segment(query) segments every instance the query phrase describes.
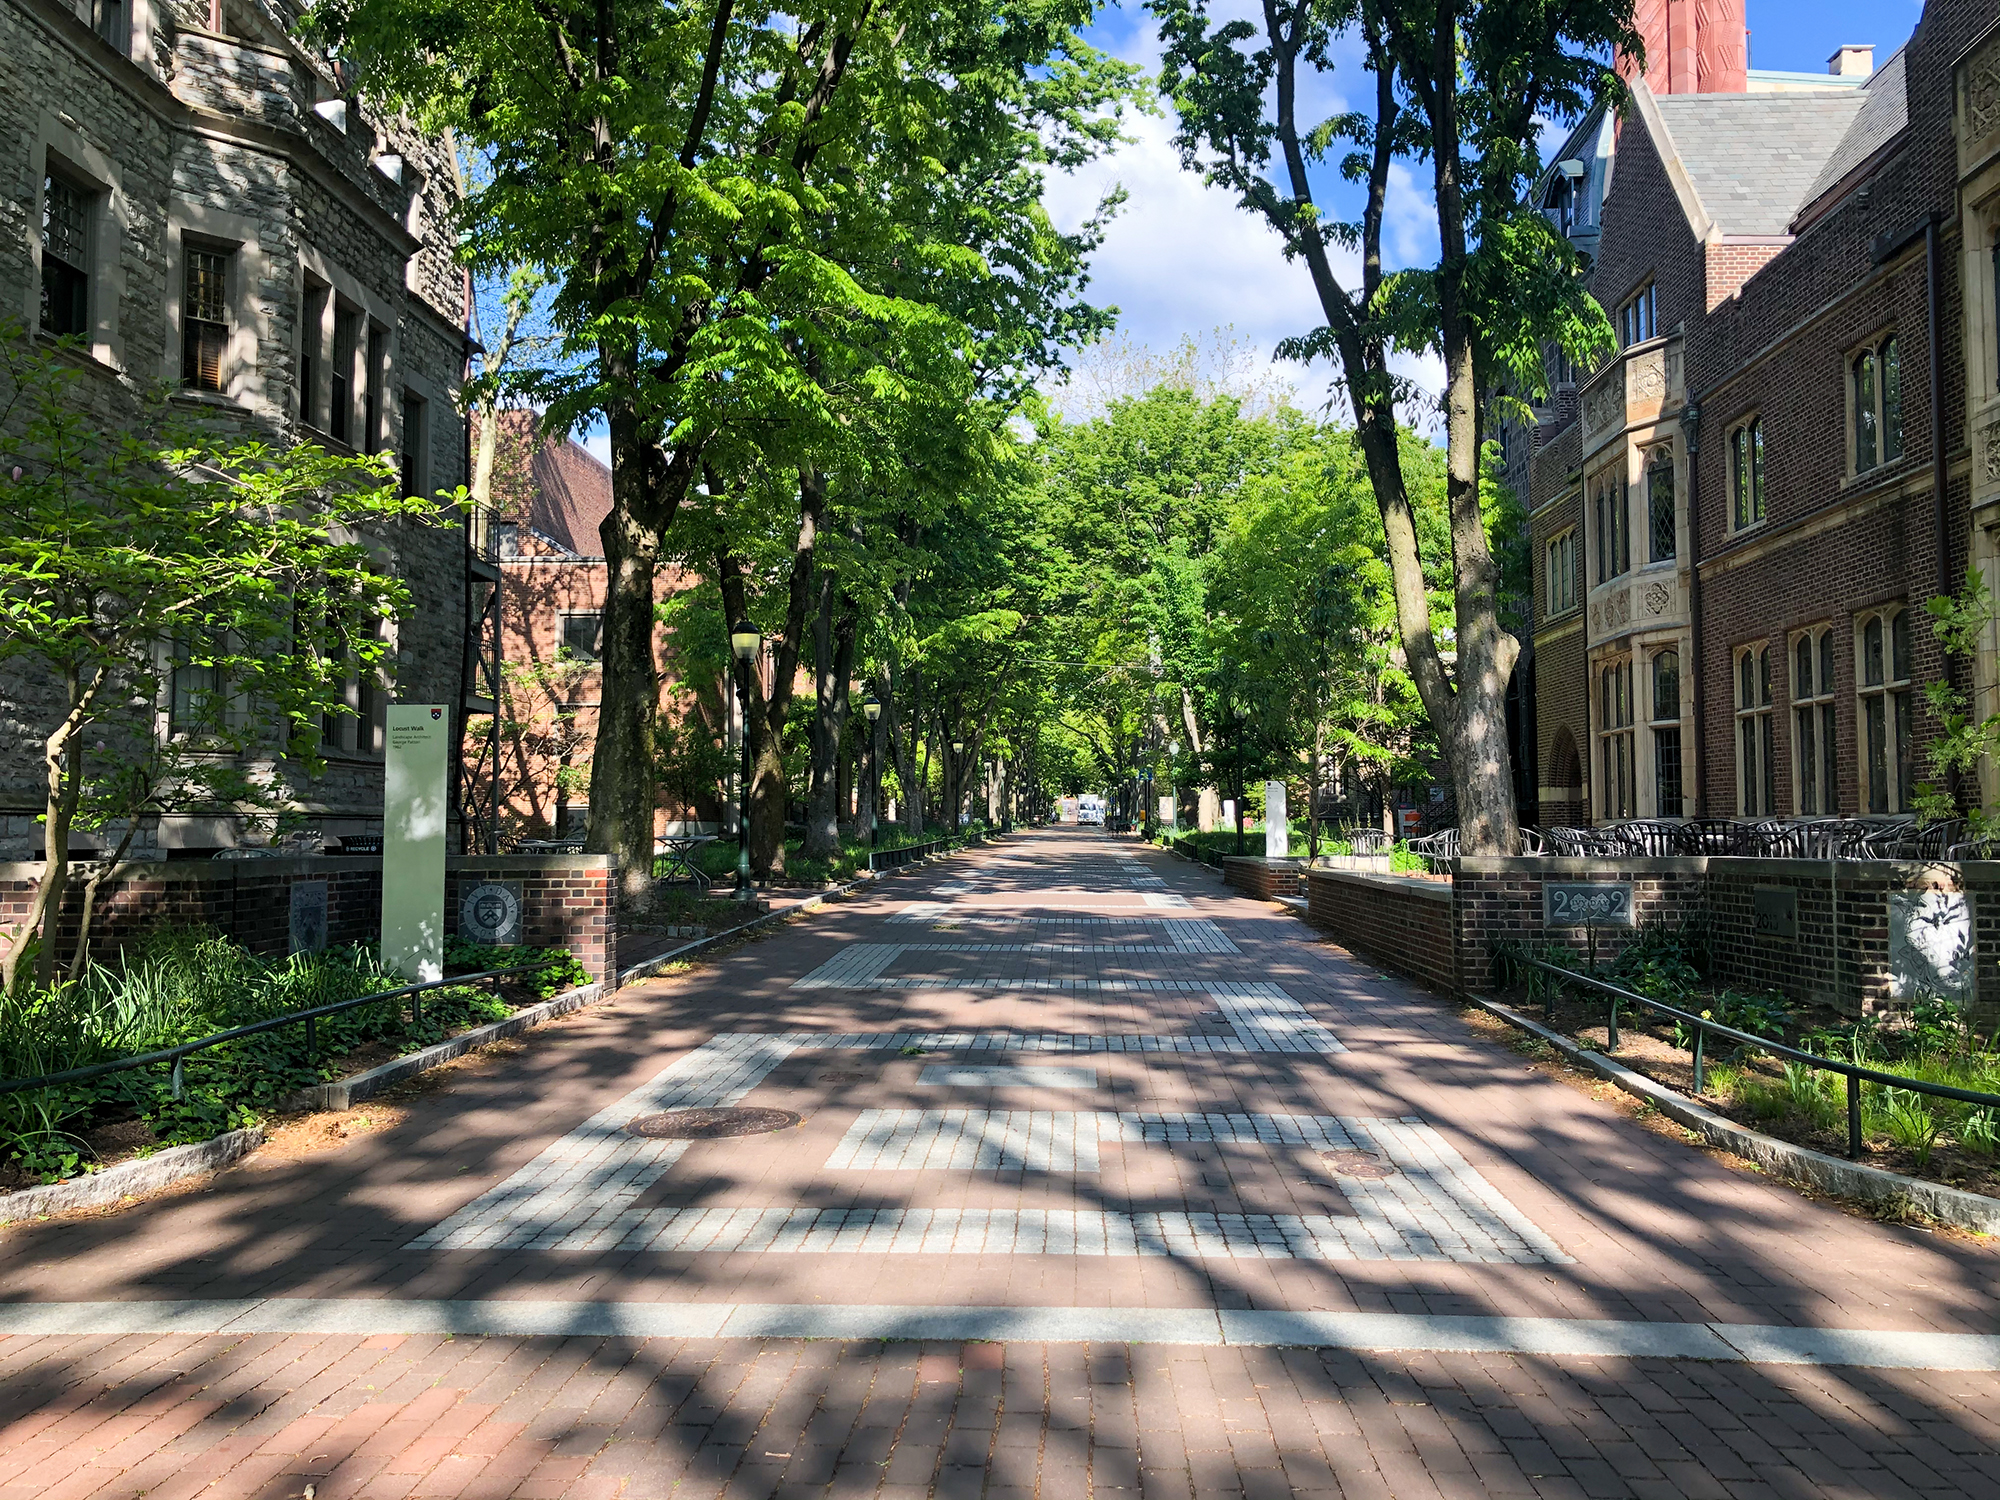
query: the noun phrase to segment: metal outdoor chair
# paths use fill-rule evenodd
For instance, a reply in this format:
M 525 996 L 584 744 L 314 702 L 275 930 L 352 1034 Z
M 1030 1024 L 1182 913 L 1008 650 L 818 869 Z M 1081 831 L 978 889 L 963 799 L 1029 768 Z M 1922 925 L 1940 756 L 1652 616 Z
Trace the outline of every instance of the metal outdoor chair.
M 1453 827 L 1410 840 L 1408 846 L 1410 852 L 1424 859 L 1428 868 L 1435 873 L 1445 864 L 1458 857 L 1460 845 L 1459 829 Z
M 1523 824 L 1518 829 L 1519 851 L 1522 856 L 1541 856 L 1548 852 L 1543 832 L 1539 827 Z
M 1352 829 L 1339 831 L 1334 836 L 1336 840 L 1348 843 L 1352 852 L 1356 854 L 1378 854 L 1386 851 L 1393 843 L 1392 837 L 1378 828 L 1357 827 Z
M 1629 820 L 1612 826 L 1610 830 L 1623 840 L 1628 841 L 1640 856 L 1657 858 L 1677 856 L 1685 851 L 1681 825 L 1675 822 L 1648 820 Z
M 1902 860 L 1938 860 L 1964 830 L 1963 820 L 1951 819 L 1921 825 L 1913 819 L 1900 819 L 1872 828 L 1861 835 L 1860 844 L 1863 858 Z

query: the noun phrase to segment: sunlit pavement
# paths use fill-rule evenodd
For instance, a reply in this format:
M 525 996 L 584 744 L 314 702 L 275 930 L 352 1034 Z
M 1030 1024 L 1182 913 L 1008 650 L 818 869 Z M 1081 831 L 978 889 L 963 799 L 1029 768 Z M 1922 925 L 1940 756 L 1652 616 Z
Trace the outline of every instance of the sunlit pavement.
M 715 963 L 537 1032 L 523 1052 L 416 1096 L 398 1125 L 302 1161 L 249 1161 L 206 1186 L 106 1215 L 8 1229 L 0 1256 L 0 1496 L 629 1496 L 1221 1494 L 1670 1496 L 2000 1494 L 2000 1258 L 1987 1246 L 1854 1219 L 1656 1135 L 1470 1034 L 1449 1007 L 1322 942 L 1273 906 L 1225 894 L 1211 873 L 1097 831 L 1021 833 L 806 918 Z M 781 1130 L 720 1139 L 678 1140 L 632 1122 L 687 1109 L 775 1111 Z

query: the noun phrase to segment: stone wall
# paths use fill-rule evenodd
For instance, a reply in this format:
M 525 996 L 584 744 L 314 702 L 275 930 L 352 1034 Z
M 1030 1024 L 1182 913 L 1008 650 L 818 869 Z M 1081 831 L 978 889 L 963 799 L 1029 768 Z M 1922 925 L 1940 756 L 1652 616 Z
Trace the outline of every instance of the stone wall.
M 445 144 L 346 96 L 342 129 L 314 109 L 343 94 L 333 67 L 284 34 L 297 5 L 227 7 L 220 35 L 206 5 L 135 0 L 132 46 L 122 55 L 59 0 L 15 0 L 0 16 L 0 212 L 0 315 L 36 326 L 44 173 L 59 174 L 87 200 L 89 351 L 76 354 L 75 399 L 110 429 L 130 424 L 146 390 L 180 381 L 179 311 L 188 243 L 230 251 L 226 391 L 175 391 L 173 411 L 278 444 L 302 438 L 348 451 L 307 419 L 323 424 L 329 360 L 320 349 L 316 402 L 301 403 L 302 300 L 307 274 L 327 276 L 388 333 L 377 446 L 420 450 L 414 476 L 426 491 L 451 490 L 465 480 L 465 429 L 454 399 L 464 368 L 463 286 L 450 219 L 455 188 Z M 380 566 L 409 582 L 413 607 L 394 632 L 388 699 L 460 706 L 466 609 L 464 532 L 456 517 L 445 527 L 394 526 L 366 539 Z M 42 850 L 39 740 L 60 716 L 55 676 L 32 660 L 0 671 L 0 858 L 38 858 Z M 317 778 L 285 765 L 298 810 L 330 836 L 380 830 L 381 757 L 334 750 Z M 244 843 L 245 819 L 225 814 L 143 827 L 134 851 L 145 856 Z M 404 395 L 422 399 L 426 431 L 414 438 L 403 431 Z
M 292 888 L 300 882 L 326 881 L 329 944 L 374 943 L 380 931 L 382 859 L 366 857 L 319 857 L 137 862 L 100 893 L 92 927 L 92 953 L 108 961 L 148 933 L 171 927 L 204 927 L 228 935 L 258 954 L 275 955 L 289 952 Z M 459 890 L 488 880 L 520 884 L 523 941 L 534 946 L 563 946 L 573 952 L 595 980 L 614 980 L 618 964 L 613 857 L 598 855 L 512 856 L 448 858 L 445 897 L 445 931 L 457 933 Z M 44 866 L 37 862 L 0 863 L 0 935 L 14 930 L 25 917 Z M 73 948 L 82 900 L 75 882 L 63 913 L 61 951 L 65 959 Z

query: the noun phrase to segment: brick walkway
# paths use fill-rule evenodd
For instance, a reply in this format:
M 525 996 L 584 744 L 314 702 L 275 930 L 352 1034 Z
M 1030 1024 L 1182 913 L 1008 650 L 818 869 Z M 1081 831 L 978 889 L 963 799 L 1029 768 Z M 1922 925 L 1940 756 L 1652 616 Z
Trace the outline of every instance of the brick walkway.
M 1095 833 L 1022 835 L 821 913 L 689 976 L 646 984 L 537 1034 L 518 1056 L 416 1097 L 399 1125 L 299 1162 L 248 1161 L 205 1186 L 104 1216 L 13 1227 L 0 1240 L 0 1496 L 658 1496 L 1481 1495 L 2000 1495 L 2000 1260 L 1989 1247 L 1849 1218 L 1657 1136 L 1469 1034 L 1449 1008 L 1322 943 L 1270 906 L 1226 895 L 1209 873 Z M 689 1143 L 632 1134 L 633 1118 L 671 1109 L 736 1105 L 793 1111 L 803 1123 L 778 1133 Z

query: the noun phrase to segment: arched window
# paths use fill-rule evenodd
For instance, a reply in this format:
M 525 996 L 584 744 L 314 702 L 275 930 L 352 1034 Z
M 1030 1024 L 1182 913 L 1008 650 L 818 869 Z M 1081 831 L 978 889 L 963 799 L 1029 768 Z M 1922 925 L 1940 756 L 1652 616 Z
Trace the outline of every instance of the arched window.
M 1769 816 L 1775 814 L 1774 730 L 1772 720 L 1771 654 L 1767 644 L 1742 647 L 1736 655 L 1736 707 L 1739 795 L 1739 809 L 1745 816 Z
M 1795 808 L 1803 816 L 1829 816 L 1837 813 L 1838 783 L 1836 756 L 1833 631 L 1829 628 L 1815 627 L 1802 632 L 1793 641 L 1791 694 L 1795 767 Z
M 1730 443 L 1733 530 L 1741 530 L 1761 522 L 1765 516 L 1763 441 L 1761 418 L 1753 418 L 1731 430 Z
M 1853 471 L 1858 474 L 1901 458 L 1904 452 L 1898 339 L 1892 335 L 1854 355 L 1850 362 L 1850 407 L 1853 430 Z
M 1654 776 L 1654 812 L 1660 817 L 1679 817 L 1683 814 L 1680 663 L 1677 650 L 1669 649 L 1657 652 L 1651 659 L 1651 699 L 1650 728 Z

